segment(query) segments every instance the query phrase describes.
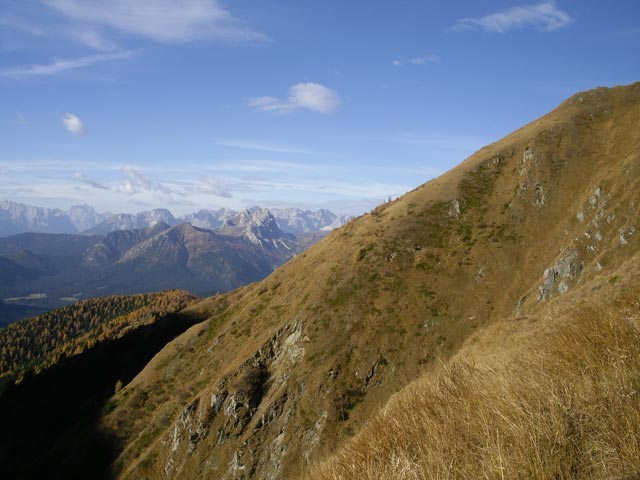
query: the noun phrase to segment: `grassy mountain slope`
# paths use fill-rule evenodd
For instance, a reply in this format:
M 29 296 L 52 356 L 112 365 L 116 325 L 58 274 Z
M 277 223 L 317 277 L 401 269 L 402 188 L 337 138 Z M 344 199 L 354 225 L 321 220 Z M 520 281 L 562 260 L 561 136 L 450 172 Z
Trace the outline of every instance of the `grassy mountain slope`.
M 307 478 L 315 480 L 362 479 L 498 478 L 637 478 L 640 474 L 640 404 L 638 397 L 640 378 L 640 278 L 636 275 L 629 279 L 633 285 L 622 290 L 604 284 L 595 298 L 569 294 L 565 299 L 541 311 L 545 315 L 531 317 L 519 324 L 512 322 L 500 322 L 468 343 L 449 361 L 405 387 L 336 454 L 313 468 Z M 496 348 L 495 334 L 501 337 L 501 348 Z
M 450 359 L 470 340 L 500 321 L 516 321 L 538 315 L 558 299 L 590 285 L 623 282 L 638 251 L 637 216 L 640 164 L 640 84 L 612 89 L 599 89 L 574 96 L 551 113 L 479 151 L 453 170 L 335 231 L 258 283 L 206 300 L 190 309 L 210 319 L 186 332 L 160 352 L 135 379 L 113 398 L 114 410 L 103 419 L 103 427 L 120 441 L 122 450 L 113 467 L 121 478 L 289 478 L 308 472 L 309 465 L 331 455 L 386 403 L 390 396 L 419 376 L 436 374 L 440 362 Z

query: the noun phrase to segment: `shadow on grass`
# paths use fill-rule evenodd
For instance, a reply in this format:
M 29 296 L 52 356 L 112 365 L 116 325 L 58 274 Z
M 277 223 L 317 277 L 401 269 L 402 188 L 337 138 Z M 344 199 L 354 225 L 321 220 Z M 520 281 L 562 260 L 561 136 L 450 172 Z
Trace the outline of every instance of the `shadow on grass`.
M 121 380 L 125 385 L 138 374 L 157 352 L 170 341 L 190 327 L 205 319 L 190 317 L 178 313 L 169 316 L 151 325 L 141 327 L 114 341 L 101 343 L 79 355 L 62 360 L 53 367 L 26 379 L 20 385 L 8 387 L 0 397 L 0 478 L 13 479 L 111 479 L 111 464 L 121 449 L 117 441 L 100 430 L 99 420 L 106 402 L 114 392 L 116 381 Z

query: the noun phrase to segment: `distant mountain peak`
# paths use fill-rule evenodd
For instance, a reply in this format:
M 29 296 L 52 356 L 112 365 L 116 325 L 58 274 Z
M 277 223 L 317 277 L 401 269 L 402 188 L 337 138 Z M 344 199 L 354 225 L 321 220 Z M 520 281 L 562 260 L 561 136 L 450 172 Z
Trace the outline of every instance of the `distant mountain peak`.
M 266 208 L 253 207 L 242 212 L 234 218 L 227 220 L 226 226 L 220 229 L 223 233 L 244 238 L 254 245 L 270 250 L 290 252 L 293 253 L 295 244 L 295 236 L 284 232 L 280 229 L 276 220 L 272 213 Z
M 76 233 L 77 229 L 66 213 L 62 210 L 28 205 L 5 200 L 0 200 L 0 236 L 7 236 L 24 232 L 59 233 Z
M 152 236 L 166 230 L 171 228 L 172 227 L 168 224 L 160 220 L 161 221 L 159 221 L 153 225 L 146 228 L 145 230 L 148 236 Z
M 157 208 L 136 213 L 99 213 L 91 206 L 84 204 L 74 205 L 66 211 L 28 205 L 0 199 L 0 237 L 27 232 L 52 233 L 72 233 L 99 234 L 104 235 L 114 231 L 139 229 L 152 227 L 160 223 L 172 226 L 182 223 L 189 223 L 196 227 L 214 230 L 243 223 L 269 222 L 268 214 L 272 215 L 281 231 L 294 234 L 331 230 L 344 224 L 350 218 L 343 216 L 338 216 L 325 209 L 314 211 L 292 207 L 288 208 L 273 208 L 269 209 L 258 206 L 253 206 L 241 212 L 234 211 L 225 207 L 211 210 L 202 209 L 197 212 L 177 218 L 166 208 Z
M 122 230 L 128 230 L 141 229 L 149 227 L 153 227 L 161 223 L 169 226 L 174 225 L 178 222 L 171 212 L 164 208 L 159 208 L 149 211 L 145 211 L 135 214 L 129 214 L 123 213 L 119 214 L 115 214 L 106 219 L 101 223 L 83 233 L 94 233 L 105 234 L 113 231 Z
M 275 208 L 270 210 L 275 217 L 281 230 L 295 234 L 318 231 L 325 231 L 334 229 L 343 225 L 351 218 L 347 216 L 338 216 L 326 209 L 320 209 L 316 211 L 304 210 L 297 208 Z
M 94 208 L 85 204 L 80 205 L 75 205 L 69 208 L 67 215 L 78 231 L 81 232 L 89 229 L 100 223 L 106 219 L 107 215 L 96 212 Z

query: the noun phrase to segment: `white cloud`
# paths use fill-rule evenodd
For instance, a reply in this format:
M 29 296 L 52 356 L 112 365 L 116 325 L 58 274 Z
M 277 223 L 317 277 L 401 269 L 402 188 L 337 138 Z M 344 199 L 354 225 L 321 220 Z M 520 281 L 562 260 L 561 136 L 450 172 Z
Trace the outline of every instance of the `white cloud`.
M 574 21 L 569 14 L 559 9 L 555 1 L 548 1 L 536 4 L 517 6 L 475 18 L 461 18 L 449 31 L 472 31 L 481 30 L 493 33 L 505 33 L 511 30 L 528 27 L 533 27 L 541 31 L 554 31 L 570 24 Z
M 416 57 L 408 59 L 398 59 L 392 60 L 392 64 L 397 67 L 399 67 L 407 64 L 414 65 L 423 65 L 429 63 L 439 63 L 440 59 L 437 55 L 424 55 L 422 56 Z
M 127 195 L 132 195 L 140 192 L 129 179 L 125 179 L 116 187 L 116 191 L 120 193 L 129 194 Z
M 34 64 L 0 71 L 0 77 L 18 78 L 22 77 L 46 75 L 55 75 L 70 70 L 86 67 L 95 64 L 110 61 L 130 58 L 135 54 L 132 50 L 110 53 L 86 56 L 74 59 L 58 59 L 49 64 L 41 65 Z
M 80 27 L 70 31 L 69 34 L 74 40 L 95 50 L 104 51 L 113 51 L 117 49 L 116 44 L 110 40 L 98 29 L 86 27 Z
M 125 177 L 118 185 L 115 189 L 116 192 L 132 195 L 144 192 L 151 192 L 158 198 L 171 202 L 175 201 L 174 195 L 182 195 L 180 191 L 173 190 L 162 183 L 145 175 L 131 166 L 125 166 L 120 170 Z
M 218 179 L 211 177 L 207 177 L 200 182 L 197 186 L 197 192 L 217 196 L 225 198 L 233 198 L 229 185 L 223 182 Z
M 41 172 L 45 171 L 50 172 L 66 172 L 78 170 L 85 170 L 105 172 L 121 171 L 120 167 L 108 162 L 98 162 L 76 161 L 64 159 L 55 159 L 51 158 L 41 159 L 30 159 L 26 161 L 19 159 L 13 159 L 9 160 L 0 158 L 0 168 L 6 168 L 17 171 L 26 173 Z
M 15 117 L 15 121 L 11 123 L 14 125 L 24 125 L 28 124 L 28 123 L 27 119 L 21 114 L 22 113 L 16 112 Z
M 281 100 L 273 97 L 265 96 L 251 99 L 249 103 L 251 107 L 261 111 L 267 111 L 277 113 L 287 113 L 301 109 L 305 109 L 325 114 L 330 114 L 336 111 L 340 104 L 338 94 L 334 91 L 320 84 L 309 82 L 295 84 L 289 88 L 287 100 Z
M 82 135 L 86 133 L 86 129 L 84 125 L 80 119 L 76 116 L 69 113 L 67 113 L 60 118 L 61 122 L 71 135 L 77 136 Z
M 316 178 L 300 177 L 287 180 L 245 182 L 244 186 L 255 192 L 264 194 L 269 193 L 280 198 L 287 198 L 293 195 L 305 197 L 341 197 L 345 198 L 364 197 L 385 197 L 392 192 L 395 196 L 411 189 L 413 185 L 367 180 L 362 180 L 358 182 Z
M 219 4 L 218 0 L 43 0 L 46 5 L 76 21 L 107 27 L 126 33 L 144 37 L 160 42 L 177 43 L 201 39 L 246 40 L 265 40 L 265 36 L 249 28 L 241 21 L 235 18 Z
M 94 188 L 104 190 L 110 190 L 110 188 L 101 184 L 100 183 L 96 181 L 86 177 L 83 173 L 79 172 L 74 172 L 72 176 L 72 178 L 78 181 L 86 184 Z
M 318 154 L 318 152 L 311 150 L 287 146 L 277 145 L 249 140 L 222 140 L 216 143 L 221 146 L 226 147 L 244 150 L 252 150 L 273 153 L 287 153 L 294 154 L 313 155 Z
M 414 146 L 428 149 L 432 152 L 447 152 L 445 151 L 460 153 L 460 157 L 464 158 L 483 146 L 497 140 L 491 137 L 460 134 L 449 134 L 429 132 L 390 132 L 384 133 L 382 132 L 375 136 L 363 137 L 363 140 L 371 142 L 380 142 Z
M 289 172 L 305 172 L 313 174 L 326 173 L 327 171 L 338 172 L 343 172 L 348 168 L 343 165 L 307 163 L 260 159 L 246 159 L 239 162 L 235 161 L 232 163 L 222 163 L 215 165 L 206 165 L 202 168 L 209 171 L 223 172 L 230 173 L 228 172 L 251 173 L 268 173 Z
M 268 96 L 259 97 L 253 98 L 249 101 L 249 106 L 258 110 L 263 111 L 274 111 L 282 113 L 289 112 L 293 110 L 293 108 L 285 102 L 281 101 L 276 98 Z

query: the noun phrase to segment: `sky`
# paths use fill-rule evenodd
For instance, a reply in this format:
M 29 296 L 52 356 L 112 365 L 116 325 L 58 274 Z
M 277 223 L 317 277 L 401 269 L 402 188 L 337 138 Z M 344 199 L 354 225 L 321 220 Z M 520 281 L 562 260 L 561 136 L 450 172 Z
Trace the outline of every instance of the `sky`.
M 64 209 L 76 204 L 90 204 L 100 211 L 133 212 L 163 207 L 178 215 L 202 209 L 264 207 L 328 208 L 336 213 L 359 215 L 390 197 L 396 197 L 457 165 L 473 152 L 542 115 L 574 93 L 599 86 L 612 86 L 640 81 L 640 3 L 636 0 L 481 1 L 359 0 L 0 0 L 0 199 Z

